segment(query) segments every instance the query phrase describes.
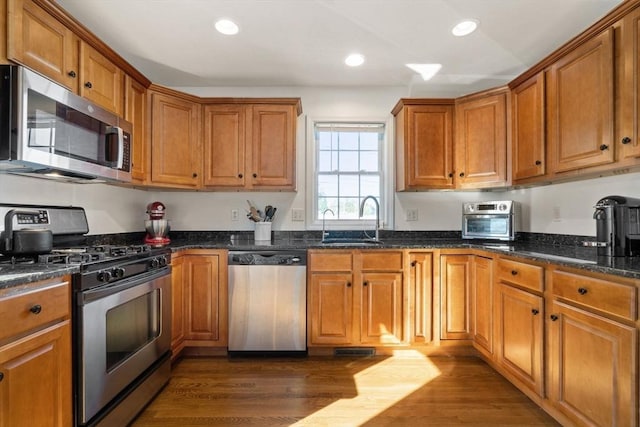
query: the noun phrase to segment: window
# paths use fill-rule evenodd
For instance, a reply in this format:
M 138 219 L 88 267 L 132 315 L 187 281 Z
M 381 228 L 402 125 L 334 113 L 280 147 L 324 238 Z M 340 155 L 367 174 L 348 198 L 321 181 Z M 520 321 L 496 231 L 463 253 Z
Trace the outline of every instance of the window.
M 382 198 L 383 167 L 382 150 L 385 128 L 384 123 L 353 123 L 315 122 L 314 127 L 315 155 L 316 162 L 315 173 L 315 219 L 321 219 L 326 209 L 331 209 L 335 215 L 327 214 L 327 220 L 347 222 L 360 219 L 359 212 L 360 203 L 366 196 L 371 195 L 377 199 L 380 206 L 384 206 Z M 367 202 L 362 219 L 375 219 L 375 203 Z

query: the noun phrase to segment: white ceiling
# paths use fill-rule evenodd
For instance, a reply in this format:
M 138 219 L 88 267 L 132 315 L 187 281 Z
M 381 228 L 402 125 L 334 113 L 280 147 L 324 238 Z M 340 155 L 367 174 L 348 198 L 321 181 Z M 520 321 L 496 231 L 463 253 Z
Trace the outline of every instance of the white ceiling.
M 599 19 L 622 0 L 58 0 L 58 3 L 152 81 L 169 87 L 246 86 L 406 86 L 409 96 L 457 96 L 505 84 Z M 439 73 L 428 82 L 405 67 L 405 63 L 435 63 L 443 64 Z M 449 30 L 463 17 L 480 20 L 479 30 L 467 37 L 454 37 Z M 241 27 L 237 36 L 223 36 L 215 31 L 213 22 L 223 17 L 230 18 Z M 347 54 L 357 51 L 366 56 L 365 65 L 350 69 L 343 62 Z

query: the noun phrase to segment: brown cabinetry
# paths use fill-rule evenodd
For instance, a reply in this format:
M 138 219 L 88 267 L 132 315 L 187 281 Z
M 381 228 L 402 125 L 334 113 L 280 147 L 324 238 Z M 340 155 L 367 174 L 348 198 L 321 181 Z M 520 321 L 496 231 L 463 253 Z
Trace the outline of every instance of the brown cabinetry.
M 295 190 L 295 175 L 296 131 L 297 117 L 300 111 L 300 99 L 262 100 L 258 104 L 255 99 L 240 99 L 233 103 L 221 104 L 205 103 L 204 112 L 204 173 L 203 186 L 222 189 L 269 190 Z
M 542 294 L 544 283 L 544 269 L 539 266 L 508 259 L 498 259 L 497 264 L 498 293 L 496 304 L 497 340 L 496 352 L 498 365 L 518 381 L 518 385 L 528 388 L 539 396 L 543 396 L 544 390 L 543 364 L 544 322 L 544 304 Z
M 320 250 L 309 252 L 309 278 L 310 288 L 308 337 L 309 346 L 320 345 L 372 345 L 397 344 L 403 340 L 402 333 L 403 312 L 402 308 L 403 288 L 402 251 L 364 251 Z
M 26 285 L 27 290 L 16 294 L 11 294 L 10 290 L 0 290 L 0 322 L 3 326 L 0 335 L 0 426 L 36 426 L 66 427 L 72 424 L 72 384 L 70 306 L 70 293 L 69 278 L 65 277 L 60 280 L 50 280 Z
M 633 160 L 640 156 L 640 83 L 639 79 L 640 71 L 640 9 L 636 8 L 623 18 L 621 25 L 621 59 L 622 63 L 617 74 L 621 81 L 617 88 L 616 96 L 619 100 L 620 109 L 617 116 L 618 129 L 616 136 L 616 150 L 618 150 L 618 161 Z
M 396 181 L 396 191 L 431 189 L 445 189 L 454 187 L 453 144 L 454 101 L 450 99 L 401 99 L 391 112 L 395 117 Z
M 473 260 L 472 269 L 470 312 L 471 333 L 473 338 L 473 344 L 476 349 L 490 357 L 494 352 L 494 288 L 493 259 L 481 256 L 475 256 Z
M 124 74 L 122 70 L 98 51 L 85 42 L 80 42 L 80 75 L 79 94 L 110 111 L 118 115 L 123 115 L 124 91 Z
M 551 274 L 552 297 L 549 303 L 549 367 L 549 397 L 552 405 L 573 423 L 583 425 L 610 426 L 637 426 L 638 409 L 637 374 L 637 330 L 634 323 L 637 319 L 637 301 L 636 288 L 633 283 L 619 283 L 602 278 L 588 277 L 578 273 L 554 270 Z
M 546 170 L 545 99 L 545 85 L 544 72 L 540 72 L 514 88 L 511 95 L 512 103 L 512 173 L 514 183 L 544 175 Z
M 455 147 L 455 171 L 456 187 L 463 188 L 499 187 L 507 185 L 507 101 L 508 89 L 501 88 L 462 98 L 456 100 L 455 120 L 456 124 Z
M 442 255 L 440 259 L 441 286 L 440 303 L 440 339 L 471 339 L 469 311 L 470 285 L 471 287 L 472 273 L 473 255 Z
M 614 30 L 609 28 L 563 56 L 550 67 L 548 74 L 547 100 L 548 104 L 548 134 L 552 169 L 555 174 L 611 163 L 615 160 L 613 140 L 614 134 Z
M 149 150 L 146 127 L 148 122 L 147 117 L 147 96 L 145 87 L 129 76 L 125 76 L 125 103 L 124 118 L 132 124 L 131 170 L 132 180 L 138 183 L 143 183 L 148 180 Z
M 160 92 L 153 90 L 151 94 L 151 184 L 165 186 L 192 188 L 199 188 L 201 181 L 202 158 L 200 153 L 201 123 L 201 106 L 197 101 L 172 91 L 166 90 Z
M 434 252 L 408 252 L 408 259 L 409 265 L 407 278 L 408 284 L 407 288 L 410 296 L 408 317 L 409 329 L 409 341 L 412 343 L 431 343 L 434 339 L 433 297 L 434 293 Z
M 185 331 L 185 315 L 184 268 L 184 256 L 181 254 L 172 254 L 171 261 L 171 286 L 172 320 L 171 343 L 172 355 L 174 358 L 178 356 L 182 350 L 184 345 Z

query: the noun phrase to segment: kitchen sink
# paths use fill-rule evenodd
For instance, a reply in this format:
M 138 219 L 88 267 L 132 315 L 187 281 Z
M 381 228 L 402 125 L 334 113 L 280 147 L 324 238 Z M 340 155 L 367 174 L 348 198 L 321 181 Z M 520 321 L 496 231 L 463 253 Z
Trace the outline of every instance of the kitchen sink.
M 372 246 L 381 245 L 382 243 L 381 241 L 372 239 L 352 238 L 331 238 L 320 241 L 323 246 L 342 246 L 346 247 L 359 246 Z

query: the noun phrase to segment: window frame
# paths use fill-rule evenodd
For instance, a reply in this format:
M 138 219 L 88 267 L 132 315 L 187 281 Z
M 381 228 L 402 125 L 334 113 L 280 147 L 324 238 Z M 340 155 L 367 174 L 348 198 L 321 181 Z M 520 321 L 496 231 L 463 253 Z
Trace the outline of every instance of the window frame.
M 317 179 L 318 175 L 317 142 L 315 138 L 316 123 L 357 124 L 379 124 L 384 126 L 379 151 L 381 169 L 380 174 L 380 229 L 391 229 L 390 224 L 393 224 L 393 215 L 394 195 L 393 191 L 394 179 L 392 134 L 393 136 L 393 123 L 392 118 L 377 119 L 373 118 L 362 119 L 342 118 L 332 119 L 307 117 L 307 138 L 308 144 L 307 169 L 307 204 L 307 229 L 314 230 L 321 230 L 323 220 L 322 215 L 318 213 Z M 371 230 L 375 225 L 375 219 L 334 219 L 331 214 L 327 212 L 326 219 L 326 229 L 331 230 Z

